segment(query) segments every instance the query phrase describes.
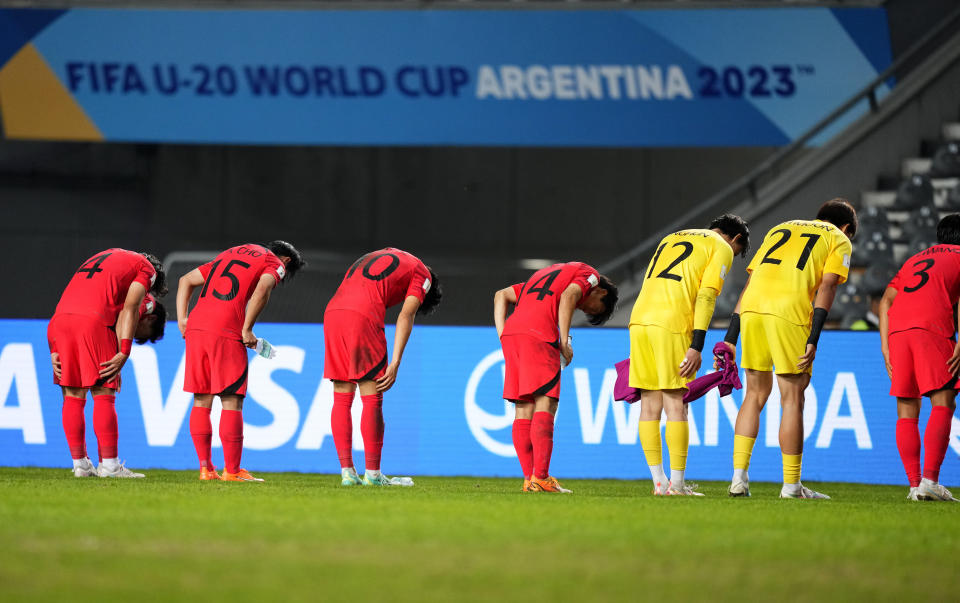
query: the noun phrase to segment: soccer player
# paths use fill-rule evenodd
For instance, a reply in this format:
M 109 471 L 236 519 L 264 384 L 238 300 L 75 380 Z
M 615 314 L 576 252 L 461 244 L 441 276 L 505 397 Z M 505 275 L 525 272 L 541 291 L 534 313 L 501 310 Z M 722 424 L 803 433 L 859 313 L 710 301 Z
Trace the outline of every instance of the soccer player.
M 141 318 L 141 309 L 148 291 L 161 296 L 167 292 L 163 267 L 155 256 L 117 248 L 111 248 L 94 255 L 80 266 L 68 284 L 48 325 L 48 341 L 54 373 L 54 383 L 60 385 L 64 398 L 62 413 L 63 426 L 73 460 L 73 472 L 76 477 L 92 477 L 143 478 L 143 474 L 130 471 L 118 459 L 118 434 L 115 397 L 120 388 L 120 371 L 130 355 L 133 337 L 150 339 L 152 331 L 163 327 L 151 311 Z M 99 466 L 95 468 L 86 453 L 84 407 L 88 390 L 92 392 L 94 403 L 93 421 L 101 458 Z
M 551 265 L 537 271 L 524 283 L 516 284 L 497 291 L 494 297 L 494 320 L 505 358 L 504 398 L 514 403 L 513 441 L 524 476 L 523 492 L 570 493 L 549 472 L 553 446 L 554 422 L 559 400 L 561 368 L 572 360 L 573 354 L 569 333 L 574 310 L 579 309 L 589 316 L 589 324 L 603 325 L 614 311 L 618 297 L 618 289 L 610 280 L 585 263 L 570 262 Z M 508 319 L 507 312 L 511 305 L 516 305 Z
M 915 500 L 957 501 L 939 481 L 939 472 L 948 446 L 960 370 L 960 343 L 953 343 L 955 328 L 954 310 L 960 297 L 960 214 L 950 214 L 940 221 L 937 228 L 937 244 L 909 258 L 885 290 L 879 315 L 882 351 L 892 383 L 890 394 L 897 397 L 898 420 L 896 426 L 896 441 L 910 486 L 908 499 Z M 924 435 L 924 469 L 921 480 L 920 454 L 921 445 L 918 424 L 922 396 L 930 397 L 932 407 Z
M 746 370 L 746 392 L 736 420 L 733 453 L 734 475 L 729 490 L 730 497 L 749 496 L 748 466 L 759 428 L 759 416 L 771 392 L 775 370 L 781 398 L 782 411 L 779 436 L 782 456 L 784 482 L 780 498 L 829 498 L 802 485 L 800 479 L 803 444 L 803 416 L 804 392 L 809 382 L 820 334 L 839 285 L 847 279 L 853 239 L 858 227 L 856 212 L 846 199 L 836 198 L 821 205 L 815 220 L 792 220 L 774 226 L 768 233 L 748 266 L 749 277 L 733 315 L 725 340 L 734 352 L 742 324 L 743 346 L 740 366 Z
M 713 220 L 707 229 L 682 230 L 669 235 L 661 241 L 649 265 L 643 285 L 634 305 L 629 323 L 630 343 L 630 386 L 641 390 L 639 436 L 652 477 L 654 495 L 703 495 L 685 483 L 684 477 L 689 445 L 689 427 L 683 395 L 700 366 L 706 331 L 712 319 L 716 298 L 720 292 L 735 255 L 745 256 L 749 248 L 749 230 L 742 217 L 726 214 Z M 668 483 L 663 467 L 660 422 L 664 409 L 667 415 L 666 436 L 672 475 Z
M 399 479 L 385 476 L 381 471 L 381 456 L 384 436 L 383 395 L 395 382 L 404 350 L 412 330 L 416 314 L 426 315 L 432 312 L 442 300 L 442 290 L 435 273 L 414 255 L 396 248 L 389 247 L 366 254 L 352 264 L 325 310 L 324 317 L 325 356 L 324 377 L 333 381 L 334 397 L 331 419 L 333 437 L 341 467 L 342 485 L 412 485 Z M 357 387 L 362 400 L 361 431 L 364 447 L 366 469 L 362 479 L 357 475 L 352 458 L 352 422 L 351 409 Z M 387 345 L 384 330 L 386 308 L 402 303 L 396 326 L 392 358 L 388 364 Z
M 291 279 L 305 264 L 300 252 L 288 242 L 277 240 L 264 245 L 246 244 L 232 247 L 180 278 L 177 294 L 178 326 L 186 341 L 185 391 L 194 393 L 195 402 L 190 415 L 190 431 L 200 463 L 200 479 L 245 482 L 263 482 L 240 467 L 243 439 L 242 403 L 246 393 L 248 369 L 247 348 L 256 348 L 257 338 L 251 330 L 278 283 Z M 221 478 L 211 460 L 212 426 L 210 416 L 214 396 L 220 396 L 222 408 L 219 432 L 224 454 L 224 471 Z M 202 286 L 196 305 L 188 315 L 189 304 L 194 290 Z

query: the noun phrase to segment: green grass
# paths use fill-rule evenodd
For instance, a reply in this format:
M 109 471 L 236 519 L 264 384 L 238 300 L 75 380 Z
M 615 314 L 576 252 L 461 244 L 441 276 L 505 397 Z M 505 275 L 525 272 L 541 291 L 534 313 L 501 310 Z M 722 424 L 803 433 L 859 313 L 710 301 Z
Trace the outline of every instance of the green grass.
M 0 468 L 0 599 L 78 601 L 228 600 L 233 601 L 520 601 L 541 600 L 600 601 L 662 599 L 739 600 L 750 599 L 829 600 L 955 600 L 960 588 L 955 562 L 960 546 L 960 504 L 907 502 L 906 488 L 835 484 L 815 485 L 835 498 L 830 501 L 778 500 L 779 484 L 753 484 L 751 499 L 728 499 L 723 483 L 701 484 L 705 498 L 653 498 L 646 482 L 568 480 L 575 495 L 520 494 L 518 480 L 418 477 L 415 488 L 341 488 L 338 475 L 266 474 L 264 484 L 200 483 L 193 472 L 150 471 L 146 480 L 75 479 L 65 470 Z

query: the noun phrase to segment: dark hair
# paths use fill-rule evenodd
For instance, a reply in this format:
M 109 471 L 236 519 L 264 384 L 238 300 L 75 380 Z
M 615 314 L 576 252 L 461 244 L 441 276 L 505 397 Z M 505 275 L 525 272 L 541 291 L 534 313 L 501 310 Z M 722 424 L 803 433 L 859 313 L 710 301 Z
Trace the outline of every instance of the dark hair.
M 145 338 L 135 338 L 136 344 L 154 343 L 163 338 L 165 330 L 167 315 L 165 308 L 161 302 L 155 298 L 153 311 L 151 313 L 155 318 L 151 325 L 151 331 L 149 336 Z
M 278 257 L 283 256 L 290 258 L 288 263 L 285 268 L 286 275 L 284 281 L 292 279 L 299 270 L 307 265 L 300 252 L 291 244 L 282 240 L 275 240 L 263 246 Z
M 740 234 L 739 242 L 742 246 L 741 256 L 745 258 L 750 248 L 748 223 L 739 216 L 731 214 L 724 214 L 714 219 L 707 228 L 711 230 L 716 229 L 733 239 Z
M 155 270 L 156 276 L 152 287 L 151 287 L 149 292 L 154 294 L 157 296 L 163 296 L 168 292 L 168 288 L 166 284 L 165 270 L 162 264 L 158 258 L 152 254 L 145 252 L 140 252 L 151 264 Z
M 850 226 L 848 234 L 848 238 L 852 240 L 855 238 L 858 227 L 858 220 L 856 212 L 850 202 L 843 198 L 838 197 L 824 203 L 819 210 L 816 216 L 816 219 L 825 221 L 833 224 L 841 229 L 845 224 Z
M 604 305 L 604 309 L 601 313 L 593 315 L 589 315 L 588 322 L 594 326 L 599 326 L 604 324 L 610 318 L 616 307 L 618 300 L 618 288 L 610 279 L 603 275 L 600 275 L 597 287 L 606 290 L 606 294 L 602 299 Z
M 943 244 L 960 245 L 960 214 L 953 213 L 946 216 L 940 220 L 937 226 L 937 242 Z
M 424 315 L 428 315 L 432 313 L 441 302 L 443 294 L 441 285 L 438 278 L 432 269 L 428 268 L 430 275 L 430 279 L 431 285 L 424 298 L 424 300 L 416 314 Z

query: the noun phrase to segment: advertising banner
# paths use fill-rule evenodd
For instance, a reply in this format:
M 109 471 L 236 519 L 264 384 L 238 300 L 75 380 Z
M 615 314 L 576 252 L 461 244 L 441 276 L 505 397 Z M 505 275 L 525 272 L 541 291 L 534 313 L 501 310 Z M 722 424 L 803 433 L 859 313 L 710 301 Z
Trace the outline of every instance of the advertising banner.
M 494 328 L 415 326 L 395 386 L 384 395 L 386 433 L 382 467 L 387 474 L 428 475 L 521 476 L 511 439 L 512 405 L 502 400 L 503 360 Z M 821 339 L 811 384 L 806 393 L 803 477 L 808 480 L 901 484 L 906 480 L 895 444 L 896 401 L 888 395 L 889 386 L 876 333 L 827 331 Z M 340 472 L 329 423 L 333 399 L 331 382 L 322 380 L 324 349 L 322 324 L 264 324 L 256 328 L 257 335 L 271 341 L 279 352 L 272 361 L 251 355 L 248 396 L 244 404 L 245 437 L 244 466 L 252 471 Z M 614 363 L 629 355 L 626 329 L 573 329 L 574 360 L 563 372 L 551 473 L 561 478 L 648 478 L 648 471 L 638 439 L 639 406 L 613 401 Z M 172 322 L 163 341 L 136 347 L 122 374 L 122 389 L 117 398 L 121 457 L 133 468 L 191 469 L 198 466 L 188 426 L 192 396 L 182 391 L 185 346 Z M 0 465 L 70 467 L 70 457 L 61 425 L 62 400 L 59 388 L 53 385 L 46 339 L 46 320 L 0 320 Z M 691 479 L 727 480 L 731 476 L 733 425 L 744 391 L 722 398 L 715 391 L 689 405 L 691 447 L 686 471 Z M 750 471 L 753 481 L 781 481 L 781 460 L 778 445 L 779 405 L 776 387 L 763 413 Z M 949 486 L 960 483 L 960 420 L 954 417 L 952 436 L 940 480 Z M 354 402 L 355 464 L 363 467 L 359 396 Z M 95 457 L 97 447 L 91 421 L 92 401 L 86 407 L 88 451 Z M 217 430 L 219 404 L 214 402 L 214 463 L 223 464 Z M 711 332 L 705 350 L 721 338 L 722 332 Z M 921 414 L 921 430 L 930 411 L 927 401 Z M 392 342 L 392 326 L 386 336 Z

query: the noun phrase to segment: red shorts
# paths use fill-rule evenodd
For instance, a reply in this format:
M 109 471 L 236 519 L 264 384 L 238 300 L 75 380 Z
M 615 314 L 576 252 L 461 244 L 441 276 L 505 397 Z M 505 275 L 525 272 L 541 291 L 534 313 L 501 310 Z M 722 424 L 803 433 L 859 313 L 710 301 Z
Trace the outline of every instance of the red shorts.
M 47 334 L 50 353 L 58 353 L 61 365 L 61 376 L 59 380 L 54 375 L 54 383 L 64 387 L 87 388 L 97 386 L 120 390 L 120 378 L 119 374 L 106 383 L 99 377 L 100 363 L 108 361 L 118 353 L 119 345 L 115 331 L 91 317 L 73 314 L 56 315 L 49 321 Z
M 952 354 L 955 344 L 950 339 L 923 329 L 909 329 L 909 330 L 891 333 L 889 337 L 889 350 L 893 376 L 890 395 L 903 398 L 918 398 L 940 389 L 956 389 L 957 378 L 948 371 L 946 363 Z
M 560 393 L 561 353 L 555 344 L 545 342 L 530 336 L 516 334 L 502 336 L 501 343 L 505 360 L 505 373 L 503 398 L 507 400 L 528 402 L 533 401 L 535 397 L 545 395 L 559 400 Z
M 189 330 L 185 332 L 186 352 L 186 360 L 184 386 L 184 391 L 197 394 L 232 395 L 244 396 L 247 388 L 248 368 L 247 348 L 238 340 L 225 338 L 211 332 L 196 330 Z
M 324 337 L 325 343 L 324 378 L 341 381 L 356 381 L 373 380 L 382 376 L 388 363 L 387 358 L 387 346 L 384 327 L 375 323 L 359 313 L 347 310 L 331 310 L 324 314 Z

